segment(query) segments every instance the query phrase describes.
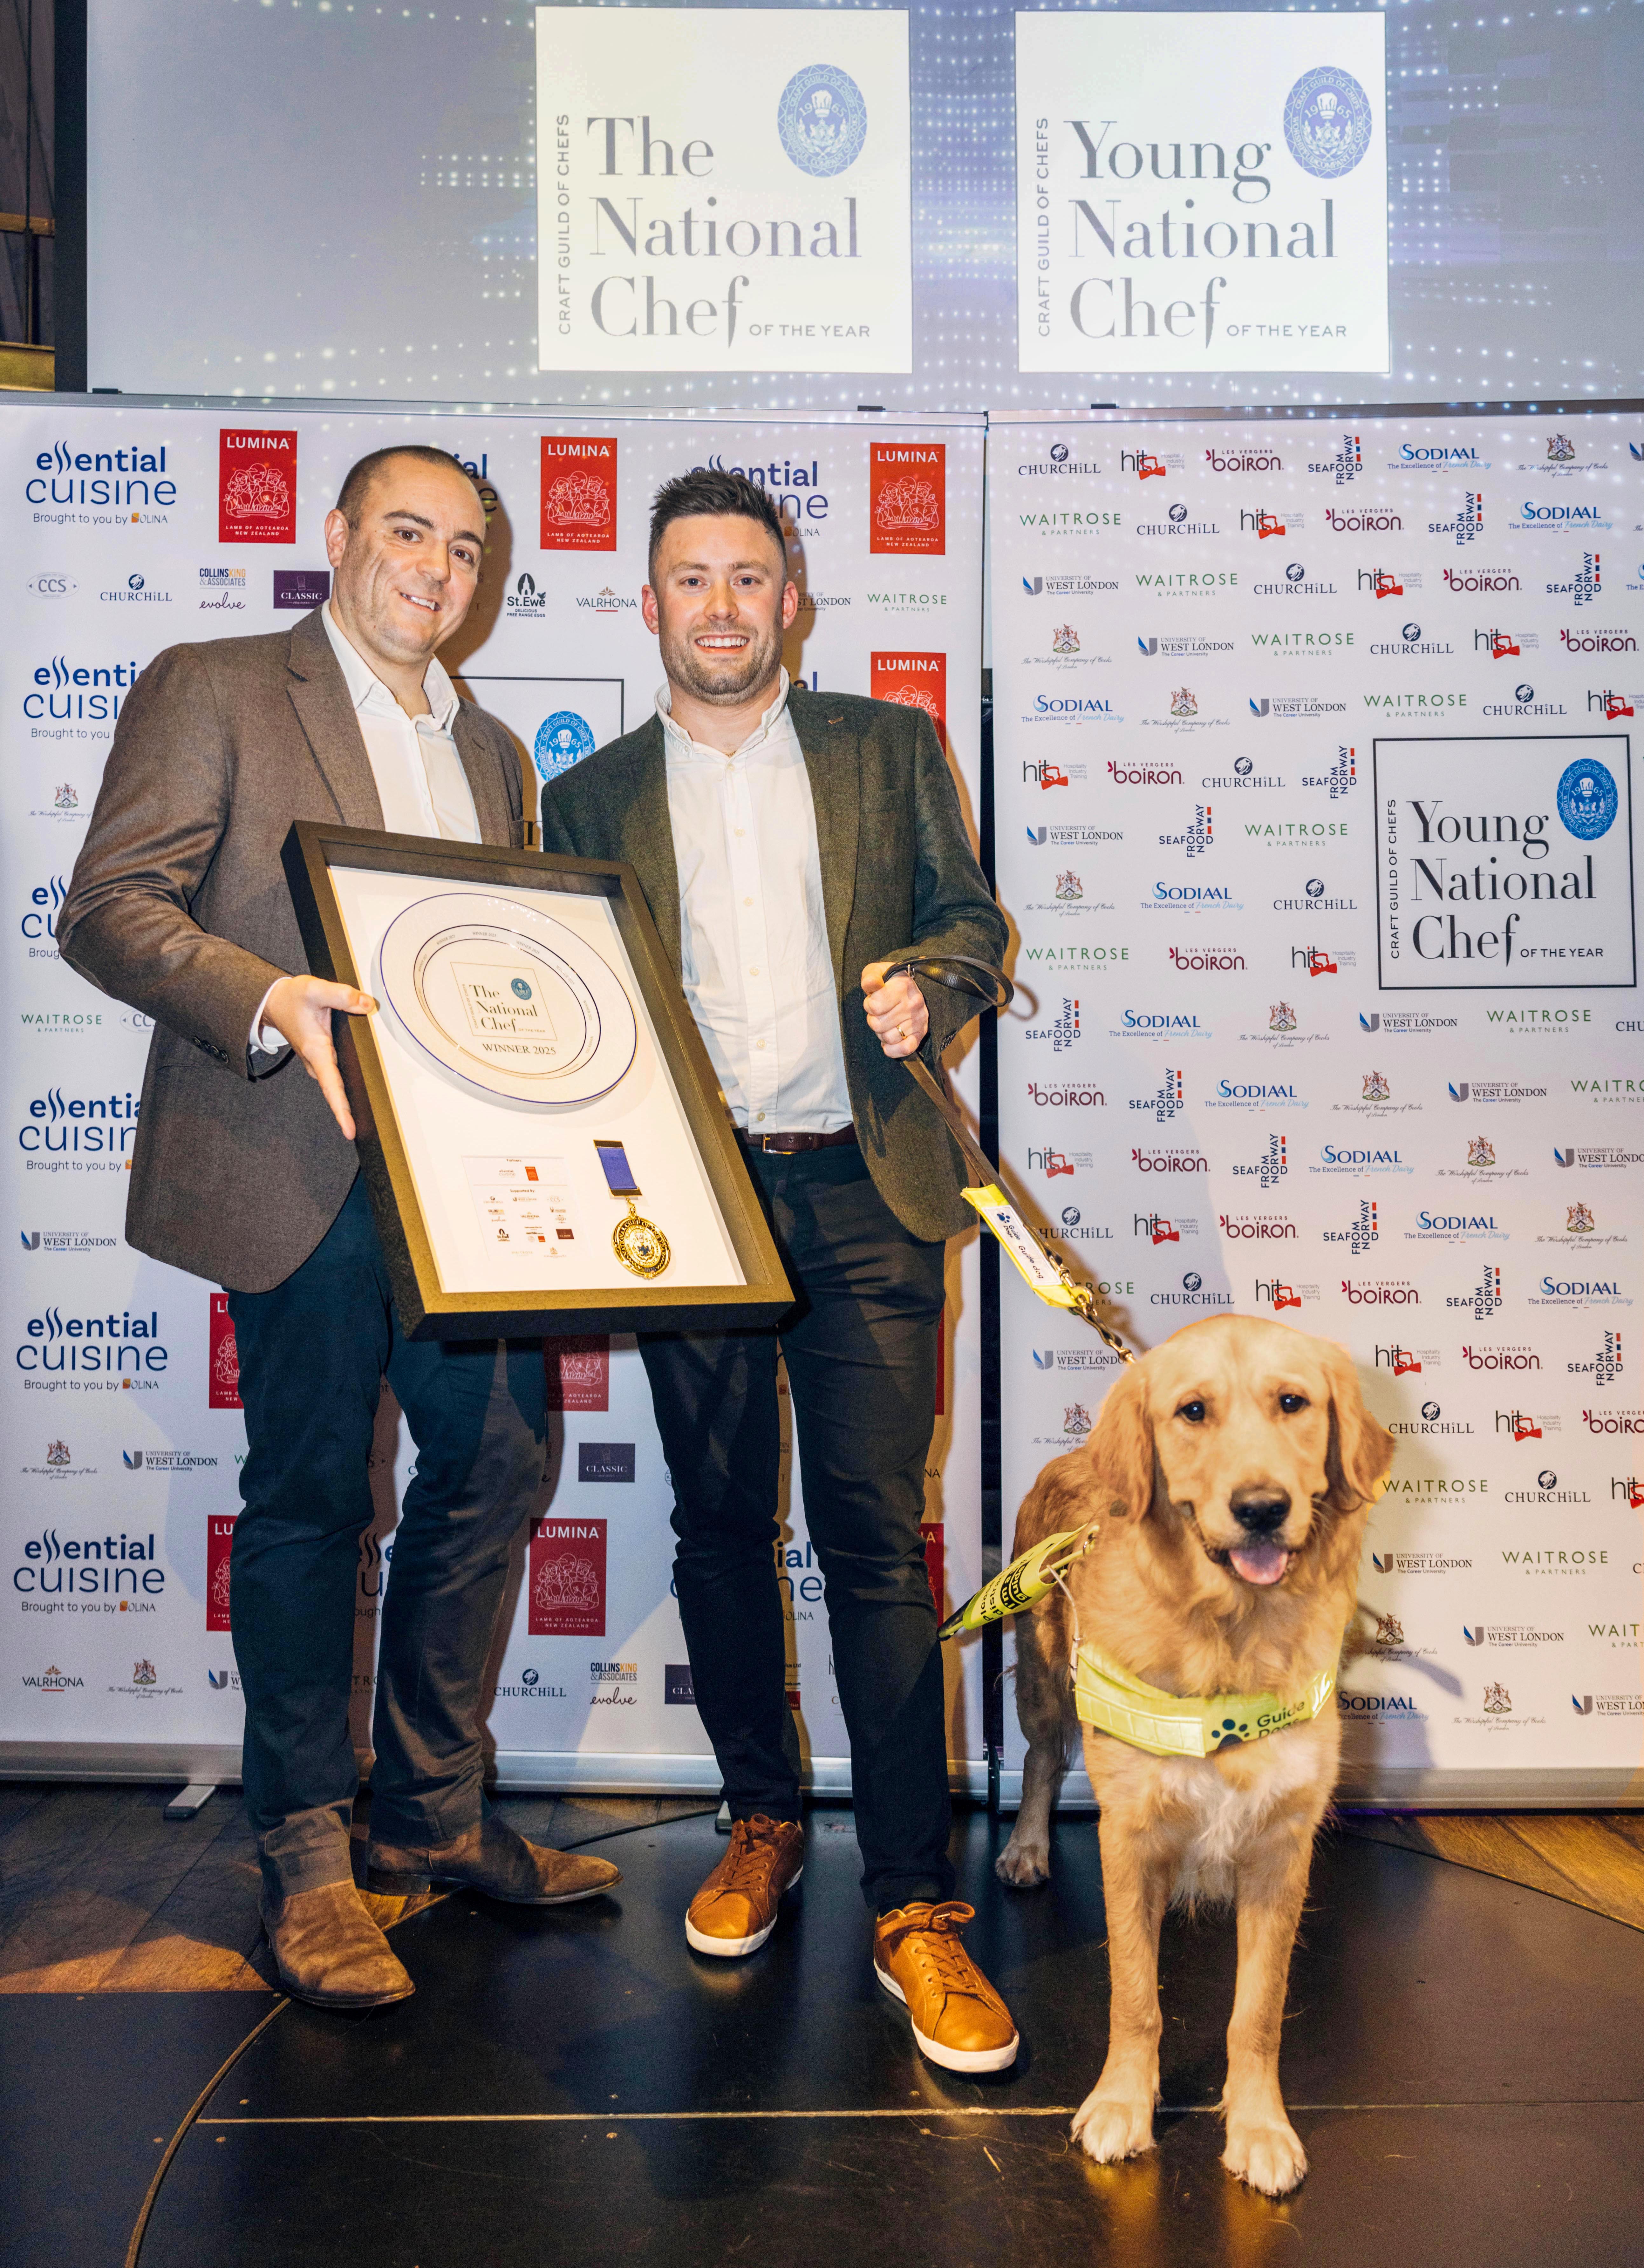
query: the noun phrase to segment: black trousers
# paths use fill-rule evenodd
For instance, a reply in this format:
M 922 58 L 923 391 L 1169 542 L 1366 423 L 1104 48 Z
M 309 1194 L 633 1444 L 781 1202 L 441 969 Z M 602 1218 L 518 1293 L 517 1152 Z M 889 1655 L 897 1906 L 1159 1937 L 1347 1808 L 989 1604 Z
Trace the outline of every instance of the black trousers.
M 231 1558 L 231 1626 L 246 1701 L 243 1785 L 266 1880 L 288 1892 L 349 1879 L 349 1820 L 358 1777 L 349 1728 L 358 1536 L 373 1517 L 367 1463 L 383 1376 L 403 1409 L 418 1454 L 394 1543 L 383 1602 L 373 1729 L 372 1829 L 403 1846 L 426 1849 L 461 1833 L 481 1816 L 483 1759 L 477 1717 L 482 1674 L 505 1584 L 510 1542 L 528 1513 L 542 1472 L 546 1417 L 541 1342 L 409 1343 L 402 1336 L 362 1177 L 315 1252 L 284 1284 L 263 1294 L 230 1293 L 248 1444 Z
M 733 1816 L 800 1817 L 799 1749 L 786 1700 L 783 1602 L 773 1557 L 778 1481 L 778 1357 L 785 1360 L 808 1532 L 822 1572 L 837 1688 L 848 1731 L 865 1898 L 878 1911 L 952 1894 L 942 1668 L 920 1529 L 925 1468 L 933 1422 L 945 1247 L 912 1239 L 878 1195 L 859 1149 L 844 1146 L 788 1157 L 751 1151 L 748 1158 L 797 1299 L 776 1329 L 723 1336 L 645 1334 L 639 1341 L 675 1491 L 675 1578 L 697 1704 L 712 1742 Z

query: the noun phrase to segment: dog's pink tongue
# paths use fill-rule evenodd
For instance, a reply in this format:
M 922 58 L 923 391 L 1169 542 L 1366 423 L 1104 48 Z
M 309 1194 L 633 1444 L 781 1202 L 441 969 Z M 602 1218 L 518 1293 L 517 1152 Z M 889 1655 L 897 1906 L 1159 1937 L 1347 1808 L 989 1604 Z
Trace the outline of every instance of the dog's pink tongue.
M 1229 1557 L 1233 1565 L 1243 1580 L 1251 1584 L 1267 1586 L 1279 1581 L 1286 1571 L 1291 1554 L 1286 1550 L 1272 1541 L 1254 1541 L 1229 1550 Z

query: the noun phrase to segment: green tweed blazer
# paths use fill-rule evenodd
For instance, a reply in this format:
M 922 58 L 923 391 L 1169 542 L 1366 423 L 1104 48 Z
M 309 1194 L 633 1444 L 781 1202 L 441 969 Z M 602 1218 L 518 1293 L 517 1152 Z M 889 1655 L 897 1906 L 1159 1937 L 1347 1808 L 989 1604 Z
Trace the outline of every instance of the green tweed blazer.
M 965 1178 L 961 1155 L 936 1112 L 900 1062 L 887 1058 L 866 1020 L 859 977 L 865 965 L 915 953 L 962 953 L 999 964 L 1007 931 L 969 847 L 952 776 L 929 718 L 913 708 L 793 686 L 788 702 L 809 777 L 816 820 L 822 890 L 852 1114 L 864 1154 L 880 1193 L 914 1237 L 934 1242 L 956 1233 L 975 1219 L 957 1194 Z M 676 974 L 682 968 L 680 893 L 668 802 L 663 726 L 654 712 L 641 726 L 595 753 L 545 788 L 541 804 L 543 849 L 555 853 L 629 862 L 634 868 Z M 924 985 L 931 1026 L 924 1053 L 931 1065 L 977 1011 L 976 1001 L 936 984 Z

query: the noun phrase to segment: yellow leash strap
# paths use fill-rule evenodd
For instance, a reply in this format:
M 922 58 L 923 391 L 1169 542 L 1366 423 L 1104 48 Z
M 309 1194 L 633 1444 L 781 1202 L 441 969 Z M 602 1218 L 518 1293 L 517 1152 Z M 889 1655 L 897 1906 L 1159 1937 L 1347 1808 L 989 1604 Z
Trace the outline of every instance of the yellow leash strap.
M 1298 1702 L 1286 1703 L 1274 1694 L 1178 1697 L 1150 1686 L 1120 1667 L 1087 1641 L 1080 1641 L 1074 1652 L 1074 1698 L 1079 1720 L 1106 1732 L 1132 1746 L 1159 1756 L 1205 1757 L 1225 1745 L 1246 1743 L 1317 1717 L 1327 1705 L 1337 1683 L 1334 1668 L 1320 1674 Z
M 1094 1527 L 1056 1533 L 1018 1557 L 940 1625 L 938 1637 L 943 1638 L 981 1630 L 986 1624 L 1022 1611 L 1047 1594 L 1093 1539 Z

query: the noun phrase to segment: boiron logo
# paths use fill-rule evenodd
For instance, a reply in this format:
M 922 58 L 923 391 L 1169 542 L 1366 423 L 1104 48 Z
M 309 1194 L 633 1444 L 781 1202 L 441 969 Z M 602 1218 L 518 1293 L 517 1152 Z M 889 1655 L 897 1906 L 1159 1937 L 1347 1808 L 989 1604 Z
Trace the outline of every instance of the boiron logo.
M 900 444 L 873 441 L 869 445 L 869 490 L 870 555 L 945 556 L 946 486 L 944 444 Z
M 528 1632 L 530 1636 L 605 1635 L 607 1590 L 607 1521 L 603 1519 L 565 1519 L 542 1517 L 531 1520 L 528 1577 Z
M 923 711 L 929 717 L 940 740 L 946 740 L 946 653 L 942 652 L 875 652 L 870 654 L 870 696 Z
M 617 440 L 614 438 L 544 436 L 541 444 L 541 549 L 615 552 L 617 547 Z
M 218 541 L 223 544 L 296 542 L 298 430 L 220 429 L 219 438 Z

